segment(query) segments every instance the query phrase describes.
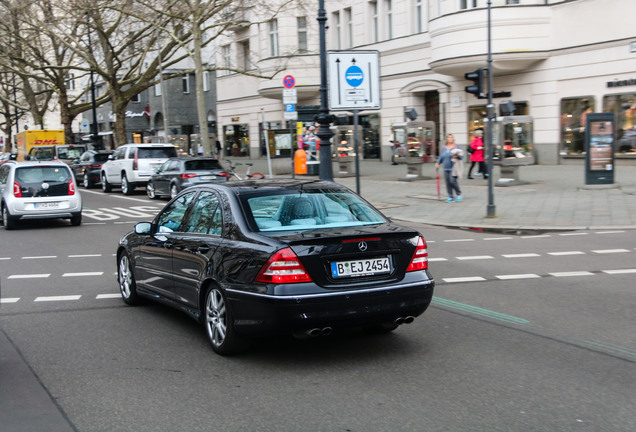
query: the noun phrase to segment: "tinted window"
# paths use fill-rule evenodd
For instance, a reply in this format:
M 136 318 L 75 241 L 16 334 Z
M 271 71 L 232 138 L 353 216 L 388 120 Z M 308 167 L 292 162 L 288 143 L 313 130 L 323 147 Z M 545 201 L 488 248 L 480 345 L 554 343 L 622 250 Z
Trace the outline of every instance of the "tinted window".
M 105 153 L 94 154 L 94 160 L 97 162 L 105 162 L 109 159 L 108 158 L 109 155 Z
M 170 232 L 179 231 L 180 227 L 190 203 L 196 193 L 192 192 L 180 197 L 170 204 L 159 217 L 158 222 L 158 227 L 157 232 Z
M 21 192 L 23 198 L 30 197 L 59 196 L 68 195 L 70 182 L 72 177 L 69 169 L 64 167 L 54 166 L 35 166 L 31 167 L 21 167 L 16 169 L 15 176 L 15 180 L 19 185 Z
M 155 147 L 153 148 L 138 148 L 137 155 L 138 159 L 161 159 L 173 157 L 177 157 L 176 149 L 173 147 Z
M 222 222 L 221 211 L 218 204 L 218 199 L 215 194 L 208 192 L 202 192 L 193 208 L 191 215 L 186 226 L 185 231 L 189 232 L 219 235 L 222 233 Z
M 213 159 L 207 160 L 190 160 L 185 162 L 185 167 L 186 171 L 207 170 L 221 170 L 223 169 L 219 162 Z

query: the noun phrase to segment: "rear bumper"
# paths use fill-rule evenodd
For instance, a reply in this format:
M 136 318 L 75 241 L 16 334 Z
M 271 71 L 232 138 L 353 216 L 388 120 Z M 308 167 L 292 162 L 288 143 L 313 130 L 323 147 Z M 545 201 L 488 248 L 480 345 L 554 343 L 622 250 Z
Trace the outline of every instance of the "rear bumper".
M 434 281 L 430 279 L 419 283 L 398 284 L 369 289 L 329 292 L 317 294 L 276 296 L 251 293 L 234 290 L 226 290 L 227 298 L 235 319 L 234 326 L 238 333 L 249 336 L 291 333 L 317 328 L 330 327 L 335 329 L 361 326 L 392 321 L 399 317 L 411 316 L 416 317 L 422 314 L 428 307 L 433 297 Z

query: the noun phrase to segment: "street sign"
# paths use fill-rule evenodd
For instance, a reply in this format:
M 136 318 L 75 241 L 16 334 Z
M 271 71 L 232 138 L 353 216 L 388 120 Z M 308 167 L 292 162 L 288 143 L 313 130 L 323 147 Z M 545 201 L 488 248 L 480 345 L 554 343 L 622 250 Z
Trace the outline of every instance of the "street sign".
M 288 111 L 284 112 L 284 119 L 287 120 L 297 120 L 298 118 L 298 112 L 296 111 Z
M 349 50 L 345 51 L 329 51 L 327 55 L 329 78 L 329 110 L 372 110 L 381 108 L 379 52 L 366 50 Z
M 293 104 L 285 104 L 285 112 L 291 112 L 295 111 L 295 105 Z
M 290 89 L 286 88 L 284 89 L 283 90 L 283 103 L 286 104 L 296 104 L 297 102 L 297 91 L 294 87 Z
M 293 76 L 292 75 L 288 75 L 284 77 L 283 82 L 284 87 L 290 89 L 294 87 L 295 85 L 295 80 Z

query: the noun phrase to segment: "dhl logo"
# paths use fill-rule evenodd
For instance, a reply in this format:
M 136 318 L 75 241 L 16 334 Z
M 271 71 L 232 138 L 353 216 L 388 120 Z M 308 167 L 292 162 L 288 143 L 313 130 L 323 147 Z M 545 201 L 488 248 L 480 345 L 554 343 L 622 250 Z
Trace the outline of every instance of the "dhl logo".
M 39 140 L 35 140 L 33 145 L 39 146 L 40 145 L 57 145 L 59 144 L 56 139 L 50 139 L 46 140 L 38 139 Z

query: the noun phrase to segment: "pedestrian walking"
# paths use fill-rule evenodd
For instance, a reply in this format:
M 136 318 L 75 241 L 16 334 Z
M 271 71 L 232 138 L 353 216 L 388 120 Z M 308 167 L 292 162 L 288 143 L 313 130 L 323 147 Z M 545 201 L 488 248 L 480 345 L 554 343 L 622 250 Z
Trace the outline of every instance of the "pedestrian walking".
M 445 145 L 441 151 L 435 166 L 436 171 L 442 164 L 447 191 L 449 197 L 446 202 L 450 203 L 455 202 L 460 202 L 462 199 L 461 190 L 457 179 L 462 176 L 464 165 L 463 163 L 464 153 L 460 147 L 455 142 L 453 134 L 448 134 L 447 136 Z
M 468 149 L 470 156 L 471 165 L 468 171 L 467 179 L 473 179 L 472 175 L 472 171 L 476 164 L 479 164 L 479 169 L 477 172 L 477 174 L 481 173 L 484 178 L 488 178 L 488 173 L 487 168 L 485 163 L 484 152 L 483 133 L 483 129 L 480 128 L 475 130 L 475 135 Z

